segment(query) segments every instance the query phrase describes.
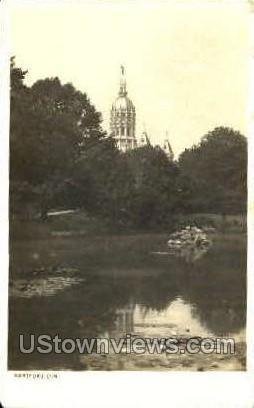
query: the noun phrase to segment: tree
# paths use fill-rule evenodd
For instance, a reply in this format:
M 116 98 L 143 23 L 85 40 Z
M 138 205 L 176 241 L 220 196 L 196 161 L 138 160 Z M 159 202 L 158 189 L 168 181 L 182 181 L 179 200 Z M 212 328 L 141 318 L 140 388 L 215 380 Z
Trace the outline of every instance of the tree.
M 226 127 L 217 127 L 202 138 L 200 144 L 184 151 L 179 158 L 179 166 L 181 175 L 182 187 L 183 192 L 187 194 L 189 211 L 200 212 L 238 213 L 246 210 L 247 182 L 247 145 L 246 138 L 237 131 Z
M 106 135 L 101 128 L 101 116 L 90 102 L 86 94 L 76 90 L 71 84 L 62 84 L 58 78 L 49 78 L 37 81 L 32 87 L 28 87 L 23 84 L 26 73 L 16 66 L 12 58 L 11 65 L 11 107 L 10 130 L 10 175 L 12 186 L 12 203 L 22 203 L 22 199 L 15 200 L 15 191 L 19 191 L 18 196 L 22 195 L 20 188 L 15 189 L 15 184 L 26 186 L 33 194 L 34 201 L 40 208 L 42 217 L 46 217 L 48 208 L 53 203 L 56 193 L 64 187 L 64 181 L 71 173 L 73 166 L 81 154 L 85 140 L 97 140 Z M 23 191 L 27 198 L 27 191 Z
M 146 146 L 129 152 L 128 155 L 129 168 L 131 169 L 133 177 L 135 181 L 135 187 L 132 199 L 132 215 L 134 223 L 143 227 L 160 225 L 167 225 L 171 220 L 172 215 L 176 212 L 177 192 L 177 180 L 178 170 L 176 164 L 169 161 L 163 150 L 158 147 Z
M 11 85 L 12 95 L 11 95 L 12 97 L 16 90 L 17 91 L 23 88 L 23 89 L 26 88 L 23 82 L 28 71 L 24 71 L 20 68 L 16 67 L 15 62 L 15 58 L 13 55 L 10 60 L 10 69 Z
M 125 222 L 129 212 L 132 195 L 133 180 L 126 160 L 126 156 L 117 149 L 115 145 L 115 141 L 111 138 L 106 138 L 92 141 L 90 140 L 84 143 L 82 154 L 76 164 L 72 180 L 72 189 L 75 199 L 78 200 L 80 206 L 84 207 L 89 213 L 98 217 L 106 219 L 115 224 Z
M 83 153 L 77 162 L 71 182 L 72 195 L 70 194 L 80 206 L 84 207 L 88 213 L 107 221 L 114 225 L 134 226 L 142 228 L 167 225 L 171 222 L 172 216 L 176 210 L 177 196 L 177 180 L 178 170 L 176 164 L 169 162 L 166 155 L 160 148 L 149 146 L 122 153 L 116 147 L 113 139 L 107 138 L 93 142 L 85 143 Z

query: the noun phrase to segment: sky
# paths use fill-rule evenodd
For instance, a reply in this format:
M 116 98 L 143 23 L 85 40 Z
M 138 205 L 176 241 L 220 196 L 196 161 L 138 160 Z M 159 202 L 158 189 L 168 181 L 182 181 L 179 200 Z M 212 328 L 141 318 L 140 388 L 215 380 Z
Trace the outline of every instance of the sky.
M 230 126 L 246 135 L 247 127 L 247 110 L 249 79 L 250 44 L 249 37 L 249 7 L 245 1 L 204 1 L 137 0 L 71 1 L 45 2 L 20 0 L 17 3 L 13 2 L 11 16 L 11 54 L 16 56 L 16 63 L 24 69 L 28 69 L 27 83 L 31 84 L 41 78 L 58 76 L 63 83 L 70 82 L 79 90 L 86 92 L 91 101 L 103 115 L 103 127 L 108 131 L 110 108 L 119 90 L 120 66 L 125 65 L 128 94 L 136 107 L 137 123 L 136 137 L 139 137 L 145 127 L 153 144 L 163 143 L 167 130 L 169 139 L 176 156 L 186 148 L 198 143 L 203 135 L 217 126 Z

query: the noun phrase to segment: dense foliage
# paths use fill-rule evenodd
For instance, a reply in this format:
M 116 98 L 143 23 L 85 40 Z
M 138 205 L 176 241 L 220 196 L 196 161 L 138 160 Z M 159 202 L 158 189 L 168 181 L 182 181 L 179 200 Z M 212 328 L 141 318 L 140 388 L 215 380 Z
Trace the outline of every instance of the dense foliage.
M 247 147 L 246 138 L 238 132 L 226 127 L 217 127 L 202 138 L 200 144 L 184 151 L 179 158 L 179 167 L 182 177 L 182 181 L 185 187 L 185 191 L 189 190 L 184 203 L 189 207 L 189 211 L 226 213 L 237 213 L 246 211 L 247 181 Z
M 11 214 L 39 213 L 46 220 L 49 208 L 84 208 L 91 217 L 100 218 L 116 225 L 132 225 L 140 227 L 152 227 L 169 224 L 175 213 L 205 212 L 220 213 L 238 213 L 245 210 L 247 188 L 246 184 L 247 146 L 245 137 L 230 128 L 217 128 L 203 137 L 200 144 L 184 151 L 177 162 L 170 162 L 162 149 L 158 147 L 147 146 L 124 153 L 119 152 L 112 138 L 108 137 L 101 127 L 101 116 L 89 100 L 86 94 L 77 90 L 70 84 L 62 84 L 58 78 L 49 78 L 37 81 L 30 88 L 24 84 L 26 72 L 16 67 L 13 58 L 11 64 L 11 106 L 10 129 L 10 196 Z

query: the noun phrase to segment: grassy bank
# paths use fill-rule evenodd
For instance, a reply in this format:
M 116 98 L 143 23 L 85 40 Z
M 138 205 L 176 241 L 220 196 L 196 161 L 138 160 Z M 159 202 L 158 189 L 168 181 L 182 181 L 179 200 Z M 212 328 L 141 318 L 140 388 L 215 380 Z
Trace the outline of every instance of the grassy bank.
M 81 274 L 88 273 L 105 274 L 115 276 L 148 276 L 171 270 L 178 270 L 178 276 L 181 276 L 182 267 L 179 259 L 157 256 L 152 254 L 157 251 L 168 251 L 167 244 L 169 232 L 155 232 L 115 233 L 100 229 L 92 229 L 90 224 L 88 224 L 91 229 L 84 229 L 84 225 L 76 225 L 76 231 L 73 227 L 73 223 L 64 224 L 65 230 L 56 229 L 56 223 L 54 219 L 51 223 L 45 223 L 35 222 L 27 224 L 19 224 L 19 234 L 14 233 L 10 245 L 10 264 L 11 276 L 23 276 L 51 274 L 58 268 L 78 268 Z M 240 228 L 235 232 L 232 227 L 232 231 L 217 231 L 210 234 L 214 245 L 210 254 L 212 264 L 216 265 L 222 256 L 222 262 L 225 268 L 224 252 L 230 249 L 231 253 L 229 260 L 230 264 L 228 269 L 230 270 L 232 260 L 235 264 L 239 263 L 238 246 L 245 247 L 246 239 Z M 57 225 L 63 227 L 58 218 Z M 202 260 L 199 266 L 202 270 Z
M 30 220 L 12 219 L 10 223 L 10 235 L 11 239 L 36 239 L 45 238 L 49 236 L 61 237 L 76 236 L 89 236 L 110 234 L 117 235 L 126 234 L 130 235 L 144 233 L 159 233 L 164 232 L 168 234 L 177 229 L 187 225 L 192 225 L 213 227 L 220 232 L 246 232 L 247 228 L 247 217 L 243 214 L 234 215 L 202 214 L 178 215 L 172 217 L 172 225 L 159 226 L 155 228 L 146 230 L 133 228 L 122 225 L 115 226 L 104 220 L 90 217 L 84 212 L 79 211 L 73 213 L 58 215 L 49 217 L 47 221 L 35 220 Z

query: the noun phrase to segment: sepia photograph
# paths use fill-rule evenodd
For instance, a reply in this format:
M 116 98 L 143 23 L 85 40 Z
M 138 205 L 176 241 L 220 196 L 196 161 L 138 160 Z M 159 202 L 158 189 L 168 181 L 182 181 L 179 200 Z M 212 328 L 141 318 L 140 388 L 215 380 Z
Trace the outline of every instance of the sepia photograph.
M 250 49 L 249 16 L 252 2 L 202 1 L 157 1 L 127 1 L 75 1 L 38 4 L 34 1 L 14 2 L 10 13 L 10 39 L 9 208 L 8 370 L 15 372 L 44 371 L 170 371 L 193 372 L 246 371 L 247 265 L 247 147 L 250 74 Z

